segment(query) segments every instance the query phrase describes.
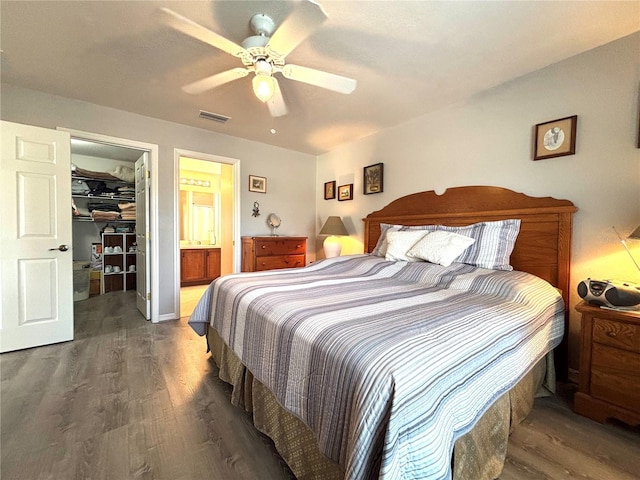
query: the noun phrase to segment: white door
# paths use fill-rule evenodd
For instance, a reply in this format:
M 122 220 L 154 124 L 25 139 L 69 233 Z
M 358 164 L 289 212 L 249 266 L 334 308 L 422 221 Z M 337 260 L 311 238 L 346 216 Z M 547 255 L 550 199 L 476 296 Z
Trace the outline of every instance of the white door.
M 137 272 L 136 279 L 137 301 L 137 307 L 147 320 L 150 319 L 150 264 L 148 255 L 149 249 L 149 210 L 150 184 L 148 171 L 148 163 L 149 155 L 146 151 L 135 163 L 136 218 L 136 242 L 137 246 L 136 267 Z
M 0 177 L 2 184 L 0 191 L 0 352 L 4 352 L 73 340 L 73 309 L 71 200 L 70 133 L 2 121 L 0 125 L 1 135 Z

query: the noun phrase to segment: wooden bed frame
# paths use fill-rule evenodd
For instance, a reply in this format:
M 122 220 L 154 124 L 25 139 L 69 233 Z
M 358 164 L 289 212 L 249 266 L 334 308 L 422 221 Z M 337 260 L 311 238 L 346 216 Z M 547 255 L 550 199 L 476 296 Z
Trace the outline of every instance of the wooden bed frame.
M 466 225 L 478 222 L 516 218 L 521 219 L 521 227 L 511 259 L 514 269 L 531 273 L 547 281 L 561 290 L 566 305 L 568 305 L 572 221 L 572 215 L 577 209 L 570 201 L 544 197 L 532 197 L 500 187 L 478 186 L 449 188 L 441 196 L 431 190 L 402 197 L 390 203 L 382 209 L 370 214 L 365 218 L 364 245 L 365 252 L 370 253 L 374 248 L 380 235 L 380 224 L 420 225 L 439 224 L 455 226 Z

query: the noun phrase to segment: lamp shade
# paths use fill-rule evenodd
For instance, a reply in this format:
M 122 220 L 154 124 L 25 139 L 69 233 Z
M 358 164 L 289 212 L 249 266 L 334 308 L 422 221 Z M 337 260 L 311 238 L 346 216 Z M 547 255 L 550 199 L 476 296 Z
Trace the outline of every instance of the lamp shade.
M 342 221 L 340 217 L 336 216 L 329 216 L 326 221 L 319 233 L 319 235 L 348 235 L 348 232 Z
M 636 261 L 626 243 L 626 240 L 634 240 L 640 240 L 640 225 L 626 238 L 628 239 L 623 239 L 615 228 L 616 227 L 612 227 L 631 259 L 640 273 L 640 265 Z

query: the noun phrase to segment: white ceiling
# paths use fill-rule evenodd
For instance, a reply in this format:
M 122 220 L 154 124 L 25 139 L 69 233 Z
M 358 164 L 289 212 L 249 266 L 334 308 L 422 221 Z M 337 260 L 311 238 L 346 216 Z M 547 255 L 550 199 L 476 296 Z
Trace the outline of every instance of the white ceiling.
M 196 96 L 182 92 L 181 86 L 224 70 L 241 66 L 240 60 L 168 27 L 159 8 L 169 8 L 239 43 L 251 33 L 248 22 L 253 13 L 267 13 L 279 24 L 296 5 L 290 1 L 45 1 L 0 1 L 2 62 L 0 75 L 3 82 L 312 154 L 324 153 L 344 143 L 406 121 L 452 103 L 463 101 L 482 91 L 640 30 L 640 1 L 608 2 L 558 1 L 547 2 L 507 1 L 438 2 L 426 1 L 321 1 L 329 20 L 287 57 L 287 62 L 322 70 L 357 79 L 358 85 L 353 95 L 344 95 L 279 77 L 290 114 L 272 119 L 265 105 L 258 101 L 251 91 L 251 77 L 243 78 Z M 198 118 L 200 109 L 232 117 L 225 125 Z

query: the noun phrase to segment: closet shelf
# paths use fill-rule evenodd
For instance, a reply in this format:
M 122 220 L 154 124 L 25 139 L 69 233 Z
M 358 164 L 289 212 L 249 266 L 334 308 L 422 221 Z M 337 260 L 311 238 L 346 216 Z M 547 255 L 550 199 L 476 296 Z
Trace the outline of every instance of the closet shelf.
M 129 203 L 135 203 L 135 198 L 131 197 L 125 197 L 113 195 L 93 195 L 89 194 L 85 195 L 81 194 L 72 194 L 72 198 L 84 198 L 89 199 L 96 200 L 115 201 L 113 200 L 125 201 Z
M 137 220 L 104 220 L 94 221 L 92 218 L 88 217 L 77 217 L 75 216 L 71 218 L 75 222 L 86 222 L 110 224 L 110 223 L 117 224 L 135 224 Z

